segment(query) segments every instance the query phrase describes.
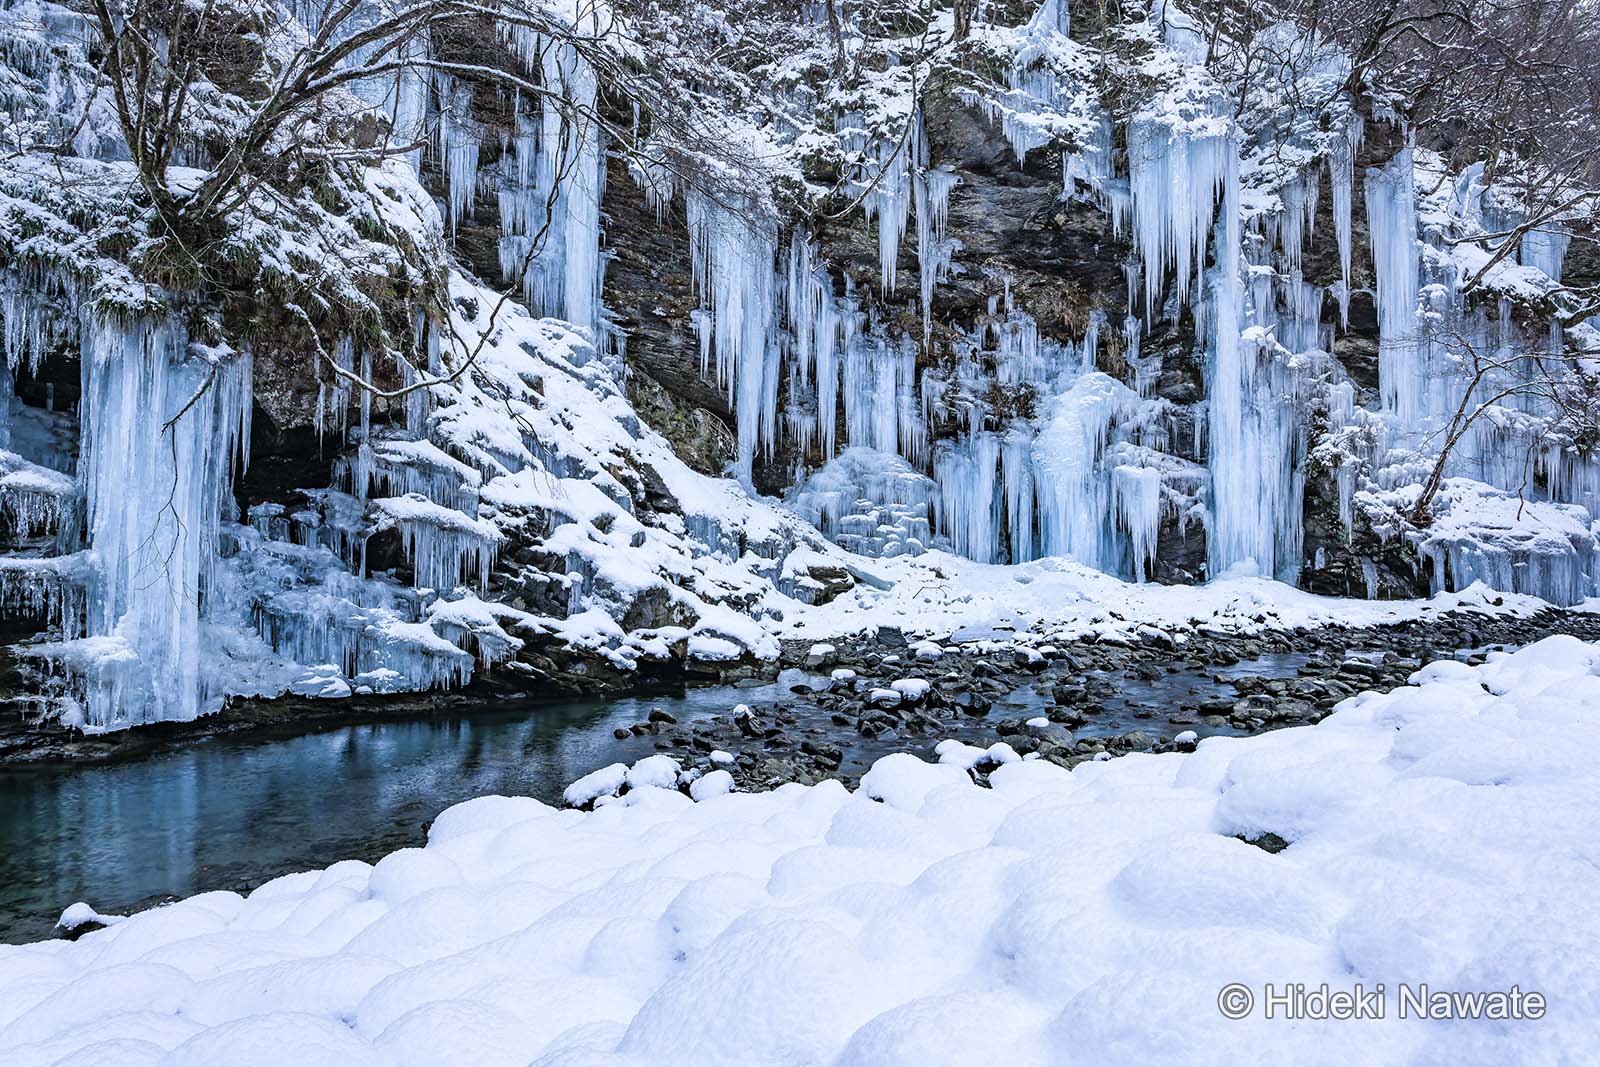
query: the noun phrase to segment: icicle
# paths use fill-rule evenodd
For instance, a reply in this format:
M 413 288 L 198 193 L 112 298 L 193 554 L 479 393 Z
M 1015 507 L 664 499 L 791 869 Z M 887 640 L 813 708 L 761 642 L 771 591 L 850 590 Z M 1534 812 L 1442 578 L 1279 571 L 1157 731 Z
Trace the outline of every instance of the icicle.
M 437 135 L 437 151 L 447 190 L 445 218 L 452 232 L 462 218 L 471 216 L 477 185 L 479 146 L 482 135 L 481 127 L 471 117 L 472 92 L 470 86 L 461 84 L 448 74 L 440 72 L 434 76 L 440 108 Z
M 1292 574 L 1298 563 L 1300 496 L 1293 483 L 1296 460 L 1285 437 L 1285 426 L 1292 426 L 1292 413 L 1284 413 L 1282 398 L 1275 395 L 1276 376 L 1269 370 L 1258 378 L 1257 362 L 1272 343 L 1262 329 L 1252 329 L 1248 344 L 1242 336 L 1244 309 L 1240 188 L 1237 152 L 1230 138 L 1225 160 L 1223 209 L 1216 231 L 1217 264 L 1213 278 L 1209 318 L 1212 326 L 1208 378 L 1212 523 L 1207 546 L 1213 577 L 1243 565 L 1269 576 Z
M 162 719 L 191 719 L 214 705 L 213 679 L 202 669 L 202 605 L 217 555 L 217 524 L 233 469 L 248 439 L 251 404 L 250 356 L 187 345 L 181 329 L 173 322 L 138 322 L 125 327 L 96 319 L 86 323 L 82 333 L 82 467 L 90 545 L 96 567 L 86 607 L 87 637 L 34 650 L 66 675 L 81 706 L 81 726 L 107 728 Z
M 1217 190 L 1229 164 L 1229 140 L 1226 135 L 1177 131 L 1152 118 L 1139 118 L 1130 123 L 1128 133 L 1134 237 L 1143 265 L 1146 322 L 1154 316 L 1168 268 L 1174 269 L 1176 294 L 1180 303 L 1187 299 L 1195 264 L 1203 259 L 1206 240 L 1215 210 Z
M 707 314 L 700 320 L 703 359 L 714 350 L 717 378 L 728 390 L 737 425 L 736 475 L 749 486 L 757 446 L 770 456 L 775 445 L 779 347 L 772 335 L 775 328 L 775 223 L 752 207 L 748 212 L 733 212 L 695 189 L 686 198 L 694 280 Z
M 409 146 L 403 154 L 415 172 L 420 171 L 422 159 L 422 145 L 425 139 L 428 86 L 429 82 L 425 67 L 419 65 L 428 59 L 429 46 L 425 35 L 406 39 L 399 48 L 400 59 L 406 64 L 398 69 L 385 101 L 390 123 L 390 141 L 393 146 Z
M 1033 33 L 1046 30 L 1065 35 L 1069 34 L 1070 26 L 1070 13 L 1067 0 L 1046 0 L 1033 15 L 1028 26 L 1028 32 Z
M 1038 510 L 1039 552 L 1046 555 L 1066 555 L 1095 568 L 1137 576 L 1144 572 L 1127 553 L 1129 523 L 1120 520 L 1116 464 L 1106 462 L 1119 425 L 1136 419 L 1144 404 L 1130 388 L 1098 371 L 1085 373 L 1054 401 L 1047 420 L 1033 443 L 1031 477 Z M 1155 535 L 1140 525 L 1139 534 Z M 1125 557 L 1131 566 L 1124 570 Z
M 519 93 L 514 105 L 516 129 L 502 157 L 499 196 L 502 232 L 499 255 L 502 274 L 509 282 L 520 279 L 524 297 L 536 313 L 564 318 L 575 325 L 599 332 L 605 323 L 601 302 L 603 261 L 600 252 L 600 212 L 604 175 L 599 124 L 595 115 L 597 84 L 592 66 L 574 47 L 518 27 L 506 31 L 527 69 L 538 72 L 543 84 L 565 101 L 547 101 L 536 115 L 528 110 Z
M 1125 466 L 1116 466 L 1112 480 L 1117 519 L 1129 535 L 1135 582 L 1144 582 L 1147 577 L 1147 567 L 1155 562 L 1161 515 L 1161 475 L 1157 469 Z
M 417 494 L 380 499 L 370 502 L 384 523 L 399 528 L 407 555 L 413 566 L 416 586 L 447 593 L 462 584 L 473 583 L 480 591 L 485 589 L 504 535 L 492 523 L 470 517 L 452 507 L 440 505 Z
M 1353 112 L 1345 135 L 1335 141 L 1328 163 L 1332 192 L 1332 210 L 1341 269 L 1341 282 L 1338 292 L 1342 329 L 1347 329 L 1352 255 L 1352 211 L 1354 168 L 1354 158 L 1363 137 L 1363 121 L 1359 114 Z
M 1150 9 L 1150 19 L 1160 28 L 1166 45 L 1192 65 L 1205 66 L 1208 50 L 1206 37 L 1197 23 L 1171 0 L 1155 0 Z
M 993 433 L 980 432 L 972 435 L 959 445 L 946 447 L 935 461 L 935 477 L 940 487 L 940 513 L 941 529 L 957 553 L 983 563 L 999 561 L 999 537 L 1000 501 L 996 479 L 1001 444 Z
M 960 182 L 959 176 L 945 169 L 934 169 L 918 175 L 914 183 L 917 224 L 917 245 L 924 346 L 931 344 L 931 304 L 934 285 L 941 280 L 949 267 L 952 251 L 945 238 L 949 197 L 952 191 Z
M 1366 172 L 1365 194 L 1376 279 L 1376 298 L 1380 333 L 1379 378 L 1384 410 L 1399 417 L 1404 425 L 1416 425 L 1421 385 L 1417 380 L 1418 322 L 1419 259 L 1414 177 L 1411 147 L 1406 147 L 1383 169 L 1369 168 Z
M 1523 236 L 1519 249 L 1519 261 L 1524 265 L 1539 269 L 1557 283 L 1561 282 L 1563 262 L 1572 236 L 1565 229 L 1555 224 L 1546 224 L 1528 232 Z
M 892 297 L 896 284 L 899 244 L 906 231 L 914 197 L 914 176 L 918 168 L 925 165 L 926 151 L 920 110 L 914 109 L 906 119 L 909 126 L 902 138 L 891 140 L 872 136 L 863 126 L 863 118 L 857 113 L 841 114 L 835 123 L 846 153 L 860 153 L 864 159 L 851 179 L 851 191 L 860 196 L 862 209 L 869 224 L 875 221 L 880 263 L 880 278 L 883 294 Z
M 64 473 L 32 463 L 13 451 L 0 450 L 0 515 L 11 528 L 17 539 L 23 541 L 46 536 L 52 537 L 63 552 L 76 542 L 78 533 L 78 509 L 77 488 L 73 480 Z

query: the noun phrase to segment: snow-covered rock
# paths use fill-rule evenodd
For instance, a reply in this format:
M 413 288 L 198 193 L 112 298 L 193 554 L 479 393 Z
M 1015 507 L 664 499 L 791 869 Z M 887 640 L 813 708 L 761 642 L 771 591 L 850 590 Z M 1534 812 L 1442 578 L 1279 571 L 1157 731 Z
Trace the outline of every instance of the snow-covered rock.
M 689 788 L 691 798 L 697 803 L 731 792 L 734 785 L 732 775 L 726 770 L 718 769 L 709 772 L 694 781 Z
M 665 789 L 673 789 L 677 787 L 682 767 L 677 760 L 664 754 L 656 754 L 639 760 L 628 769 L 625 778 L 626 783 L 631 790 L 649 787 Z
M 616 795 L 627 781 L 629 770 L 626 764 L 614 763 L 585 775 L 567 786 L 563 793 L 563 799 L 569 806 L 580 807 L 593 802 L 599 797 Z
M 891 681 L 890 688 L 900 693 L 907 702 L 914 703 L 920 702 L 926 698 L 933 688 L 932 683 L 925 679 L 919 678 L 903 678 Z
M 905 702 L 905 696 L 901 691 L 895 688 L 876 687 L 869 691 L 866 699 L 867 703 L 875 707 L 890 708 L 898 707 Z

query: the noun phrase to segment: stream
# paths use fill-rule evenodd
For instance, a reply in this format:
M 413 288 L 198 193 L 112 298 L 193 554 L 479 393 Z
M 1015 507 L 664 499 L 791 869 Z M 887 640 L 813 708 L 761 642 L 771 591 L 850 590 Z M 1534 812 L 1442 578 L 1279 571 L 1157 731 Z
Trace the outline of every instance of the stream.
M 529 795 L 556 805 L 566 784 L 605 763 L 633 761 L 658 750 L 654 735 L 614 738 L 613 731 L 645 719 L 652 708 L 664 709 L 683 723 L 729 712 L 734 705 L 785 702 L 804 732 L 829 738 L 846 752 L 840 772 L 858 775 L 883 754 L 909 750 L 930 758 L 934 739 L 881 737 L 870 741 L 838 726 L 791 687 L 824 686 L 827 678 L 790 669 L 766 685 L 720 685 L 610 699 L 485 707 L 451 719 L 405 719 L 338 727 L 284 739 L 230 735 L 203 740 L 181 749 L 117 763 L 0 770 L 0 943 L 48 938 L 63 908 L 82 899 L 106 914 L 213 889 L 248 890 L 273 877 L 349 858 L 374 860 L 397 848 L 424 843 L 424 828 L 441 810 L 485 794 Z M 1292 677 L 1307 661 L 1301 654 L 1278 654 L 1223 667 L 1191 668 L 1145 680 L 1126 672 L 1095 672 L 1115 689 L 1077 735 L 1092 736 L 1136 729 L 1173 732 L 1163 713 L 1180 702 L 1233 692 L 1218 676 Z M 995 740 L 994 721 L 1046 713 L 1050 698 L 1027 687 L 995 702 L 986 718 L 956 718 L 947 735 L 987 746 Z M 1234 732 L 1200 726 L 1199 733 Z

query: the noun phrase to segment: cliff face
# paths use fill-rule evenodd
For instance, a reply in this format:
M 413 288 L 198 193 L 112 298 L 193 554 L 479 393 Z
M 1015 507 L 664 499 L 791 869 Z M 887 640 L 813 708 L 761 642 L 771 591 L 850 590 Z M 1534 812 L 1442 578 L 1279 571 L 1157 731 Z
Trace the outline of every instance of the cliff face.
M 798 13 L 641 10 L 626 30 L 535 34 L 478 20 L 437 25 L 404 64 L 319 100 L 313 132 L 283 138 L 256 188 L 192 232 L 167 232 L 151 177 L 137 174 L 118 119 L 94 103 L 95 29 L 64 5 L 28 0 L 30 44 L 4 57 L 21 90 L 10 106 L 35 131 L 0 177 L 0 289 L 11 373 L 0 396 L 0 590 L 20 698 L 31 711 L 95 729 L 200 714 L 232 696 L 400 691 L 457 685 L 490 669 L 516 687 L 605 686 L 639 671 L 713 672 L 775 651 L 774 625 L 876 579 L 870 558 L 942 550 L 986 564 L 1064 556 L 1129 580 L 1197 584 L 1227 571 L 1254 571 L 1339 596 L 1412 596 L 1477 580 L 1566 602 L 1594 592 L 1596 476 L 1569 425 L 1503 374 L 1485 383 L 1510 397 L 1439 466 L 1439 437 L 1471 391 L 1471 360 L 1523 350 L 1554 360 L 1595 340 L 1589 326 L 1550 331 L 1557 276 L 1600 270 L 1554 238 L 1498 268 L 1471 299 L 1457 290 L 1484 236 L 1517 212 L 1514 191 L 1489 187 L 1376 119 L 1369 100 L 1330 90 L 1314 115 L 1207 70 L 1190 25 L 1170 4 L 1110 26 L 1073 26 L 1061 4 L 997 15 L 960 40 L 921 33 L 910 10 L 848 28 L 845 49 Z M 202 184 L 270 81 L 274 49 L 219 47 L 203 66 L 201 130 L 164 196 Z M 1315 51 L 1300 77 L 1338 87 L 1342 61 Z M 237 4 L 252 43 L 276 13 Z M 69 153 L 48 145 L 89 98 Z M 1439 522 L 1418 524 L 1417 499 L 1432 480 Z
M 907 339 L 916 346 L 916 375 L 948 374 L 956 356 L 987 323 L 1005 320 L 1005 301 L 1036 323 L 1039 336 L 1063 345 L 1081 341 L 1095 319 L 1114 327 L 1101 330 L 1094 366 L 1119 380 L 1135 383 L 1121 322 L 1128 309 L 1130 263 L 1137 274 L 1138 254 L 1104 208 L 1064 190 L 1062 149 L 1041 148 L 1019 156 L 981 106 L 950 90 L 926 93 L 921 110 L 927 165 L 953 176 L 944 231 L 951 248 L 948 267 L 931 288 L 928 341 L 923 342 L 919 293 L 904 284 L 895 295 L 881 291 L 879 234 L 857 214 L 809 225 L 821 256 L 838 280 L 860 296 L 865 320 L 884 338 Z M 736 446 L 734 404 L 702 369 L 693 313 L 699 302 L 692 281 L 688 232 L 680 212 L 658 219 L 615 163 L 608 177 L 605 217 L 612 260 L 605 271 L 605 300 L 625 335 L 630 399 L 696 468 L 710 473 L 728 469 Z M 1148 396 L 1166 403 L 1163 452 L 1191 466 L 1172 478 L 1174 494 L 1188 497 L 1162 509 L 1150 578 L 1188 584 L 1208 577 L 1204 489 L 1192 472 L 1206 463 L 1206 340 L 1196 337 L 1194 316 L 1186 310 L 1140 326 L 1137 353 L 1156 368 L 1147 385 Z M 1345 529 L 1332 469 L 1308 462 L 1302 564 L 1305 588 L 1342 595 L 1368 596 L 1367 564 L 1378 565 L 1377 596 L 1425 596 L 1430 586 L 1410 543 L 1380 538 L 1365 521 Z M 1376 406 L 1379 334 L 1366 221 L 1358 212 L 1352 220 L 1352 272 L 1346 324 L 1329 335 L 1338 374 L 1355 385 L 1359 406 Z M 1307 241 L 1299 274 L 1322 290 L 1320 318 L 1339 319 L 1338 299 L 1329 289 L 1342 280 L 1331 197 L 1322 197 L 1312 227 L 1321 239 Z M 819 441 L 788 433 L 754 463 L 754 486 L 779 497 L 796 489 L 796 471 L 816 470 L 828 460 Z M 1382 131 L 1366 140 L 1354 167 L 1353 198 L 1363 198 L 1365 166 L 1383 163 L 1402 142 Z M 1009 411 L 1035 415 L 1048 398 L 1048 382 L 1014 382 Z M 965 429 L 956 419 L 930 420 L 930 452 L 959 442 Z M 910 232 L 894 248 L 900 277 L 915 277 L 919 256 Z M 1313 440 L 1321 430 L 1308 403 L 1301 429 Z M 836 411 L 836 440 L 850 441 L 845 408 Z M 990 427 L 1004 423 L 1005 403 Z

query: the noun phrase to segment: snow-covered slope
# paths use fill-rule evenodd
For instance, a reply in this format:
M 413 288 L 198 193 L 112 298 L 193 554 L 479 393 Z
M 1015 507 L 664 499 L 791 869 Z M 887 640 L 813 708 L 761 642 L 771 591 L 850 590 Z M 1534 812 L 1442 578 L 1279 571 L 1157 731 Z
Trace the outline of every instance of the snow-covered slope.
M 1554 637 L 1476 668 L 1445 661 L 1422 669 L 1406 689 L 1351 698 L 1321 724 L 1246 739 L 1208 738 L 1192 754 L 1132 755 L 1066 770 L 1038 760 L 1000 766 L 981 789 L 959 767 L 897 754 L 878 763 L 853 795 L 834 782 L 749 795 L 701 789 L 702 803 L 674 790 L 665 756 L 635 767 L 633 790 L 592 813 L 554 810 L 528 798 L 483 797 L 442 813 L 423 848 L 278 878 L 248 895 L 215 892 L 125 918 L 79 940 L 0 948 L 0 1062 L 11 1064 L 540 1064 L 1196 1064 L 1583 1063 L 1599 1040 L 1600 924 L 1590 823 L 1600 779 L 1590 757 L 1600 721 L 1600 648 Z M 1446 993 L 1541 993 L 1544 1017 L 1524 1020 L 1402 1018 L 1401 984 Z M 1384 1020 L 1265 1019 L 1266 986 L 1383 990 Z M 1255 1007 L 1237 1021 L 1219 1012 L 1219 994 L 1234 982 L 1251 992 Z M 1269 834 L 1288 844 L 1275 854 L 1246 842 Z

